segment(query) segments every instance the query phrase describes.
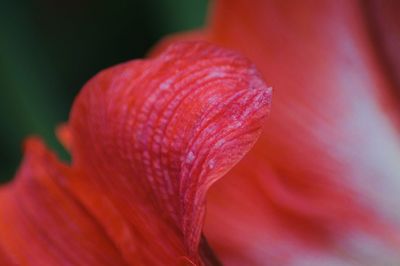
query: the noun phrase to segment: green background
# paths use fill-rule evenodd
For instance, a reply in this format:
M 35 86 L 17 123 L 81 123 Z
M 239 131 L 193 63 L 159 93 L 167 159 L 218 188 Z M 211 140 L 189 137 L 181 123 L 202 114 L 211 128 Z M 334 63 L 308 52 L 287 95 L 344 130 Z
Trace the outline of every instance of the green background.
M 207 0 L 128 0 L 124 1 L 80 0 L 59 1 L 45 0 L 0 0 L 0 181 L 4 182 L 13 177 L 21 159 L 21 145 L 24 138 L 30 135 L 38 135 L 44 138 L 47 144 L 64 158 L 67 156 L 54 136 L 54 128 L 62 122 L 67 120 L 69 111 L 74 98 L 84 83 L 98 71 L 123 61 L 144 56 L 147 50 L 163 36 L 170 33 L 199 27 L 203 25 L 207 6 Z

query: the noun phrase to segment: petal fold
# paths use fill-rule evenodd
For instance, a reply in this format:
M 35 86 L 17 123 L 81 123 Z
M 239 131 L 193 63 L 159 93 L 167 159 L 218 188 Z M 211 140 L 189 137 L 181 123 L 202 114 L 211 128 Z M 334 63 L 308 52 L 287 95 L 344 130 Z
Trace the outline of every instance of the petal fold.
M 184 261 L 190 261 L 195 264 L 206 264 L 207 258 L 201 258 L 198 251 L 205 210 L 205 198 L 208 188 L 234 166 L 251 148 L 260 134 L 271 102 L 271 89 L 265 85 L 253 64 L 235 52 L 201 42 L 175 43 L 157 56 L 147 60 L 138 60 L 125 63 L 103 71 L 86 84 L 75 102 L 68 126 L 72 138 L 71 149 L 75 173 L 69 181 L 69 187 L 101 223 L 129 263 L 149 265 L 175 265 Z
M 371 39 L 363 3 L 359 1 L 334 1 L 228 0 L 215 1 L 209 26 L 202 31 L 201 39 L 240 51 L 252 60 L 275 89 L 274 104 L 268 127 L 247 157 L 211 190 L 205 232 L 212 246 L 227 265 L 380 265 L 400 265 L 399 249 L 400 217 L 400 170 L 399 166 L 400 150 L 398 102 L 393 97 L 393 84 Z M 384 16 L 394 10 L 388 9 L 380 18 L 384 28 L 392 27 L 396 21 Z M 397 57 L 392 50 L 386 50 L 394 62 Z M 389 35 L 387 45 L 396 39 L 396 35 Z M 185 33 L 183 39 L 198 38 Z M 179 40 L 179 34 L 172 39 Z M 386 5 L 380 2 L 377 6 Z

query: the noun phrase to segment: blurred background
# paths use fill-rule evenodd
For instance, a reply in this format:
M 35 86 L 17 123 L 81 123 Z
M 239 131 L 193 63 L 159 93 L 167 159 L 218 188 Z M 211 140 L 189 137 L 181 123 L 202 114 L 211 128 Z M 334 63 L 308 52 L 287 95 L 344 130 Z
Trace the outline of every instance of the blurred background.
M 4 182 L 13 177 L 21 159 L 21 144 L 28 135 L 40 135 L 48 145 L 66 160 L 67 156 L 55 138 L 54 130 L 57 125 L 66 120 L 73 100 L 84 83 L 100 70 L 121 62 L 144 56 L 150 47 L 166 34 L 200 27 L 204 23 L 207 6 L 207 0 L 127 0 L 123 1 L 85 0 L 53 1 L 49 0 L 0 0 L 0 182 Z

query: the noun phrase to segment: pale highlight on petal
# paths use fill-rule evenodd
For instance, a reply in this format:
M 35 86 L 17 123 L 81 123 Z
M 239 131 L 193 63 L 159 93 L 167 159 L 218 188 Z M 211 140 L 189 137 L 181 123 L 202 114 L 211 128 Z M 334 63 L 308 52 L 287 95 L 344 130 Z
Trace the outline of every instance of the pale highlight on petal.
M 220 182 L 211 191 L 205 232 L 211 243 L 226 265 L 400 265 L 400 196 L 400 166 L 399 110 L 393 81 L 387 75 L 386 68 L 373 44 L 361 1 L 341 1 L 221 0 L 215 2 L 209 27 L 202 31 L 201 38 L 240 51 L 254 61 L 264 76 L 275 89 L 274 103 L 268 128 L 250 154 Z

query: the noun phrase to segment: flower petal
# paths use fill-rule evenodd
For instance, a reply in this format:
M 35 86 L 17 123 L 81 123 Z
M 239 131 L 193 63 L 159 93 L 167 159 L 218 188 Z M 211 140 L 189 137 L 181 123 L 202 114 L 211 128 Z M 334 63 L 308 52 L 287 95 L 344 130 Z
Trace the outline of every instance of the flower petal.
M 204 31 L 203 39 L 239 50 L 255 62 L 266 78 L 277 89 L 268 129 L 248 156 L 246 161 L 242 161 L 229 175 L 212 189 L 206 224 L 206 234 L 212 245 L 228 265 L 342 265 L 396 265 L 400 263 L 399 253 L 400 209 L 400 141 L 398 131 L 398 109 L 392 95 L 393 89 L 370 38 L 361 3 L 356 1 L 338 1 L 222 0 L 215 3 L 210 27 Z
M 377 49 L 381 56 L 381 62 L 387 67 L 386 70 L 393 82 L 396 89 L 397 97 L 400 97 L 400 23 L 400 19 L 398 14 L 400 10 L 400 2 L 395 0 L 388 0 L 384 1 L 376 0 L 369 0 L 365 2 L 366 15 L 370 22 L 370 26 L 374 42 Z
M 205 211 L 204 200 L 208 188 L 236 164 L 253 145 L 259 135 L 271 101 L 271 90 L 266 87 L 253 65 L 236 53 L 205 43 L 180 43 L 171 46 L 157 57 L 151 59 L 131 61 L 103 71 L 86 84 L 74 104 L 69 124 L 74 175 L 69 181 L 69 187 L 99 221 L 124 255 L 125 260 L 134 265 L 173 265 L 184 261 L 197 264 L 206 263 L 210 258 L 199 258 L 198 249 Z M 207 254 L 203 249 L 199 254 Z
M 69 169 L 57 161 L 56 157 L 46 149 L 40 140 L 32 138 L 26 142 L 25 155 L 24 160 L 15 180 L 0 190 L 0 265 L 126 265 L 112 242 L 108 239 L 103 230 L 88 213 L 62 185 L 68 175 Z
M 9 257 L 6 253 L 5 251 L 0 249 L 0 265 L 12 265 L 11 259 Z

